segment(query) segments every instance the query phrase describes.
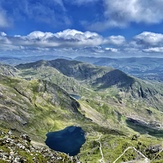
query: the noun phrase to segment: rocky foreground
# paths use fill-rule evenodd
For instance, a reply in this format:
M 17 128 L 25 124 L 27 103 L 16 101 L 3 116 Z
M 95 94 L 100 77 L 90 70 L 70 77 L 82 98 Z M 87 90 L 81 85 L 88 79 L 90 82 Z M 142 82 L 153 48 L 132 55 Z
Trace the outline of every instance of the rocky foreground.
M 15 136 L 11 131 L 7 131 L 7 132 L 1 130 L 0 133 L 0 162 L 3 163 L 7 162 L 18 163 L 54 163 L 69 162 L 71 163 L 78 162 L 76 158 L 72 157 L 69 156 L 63 153 L 53 151 L 45 147 L 37 146 L 32 145 L 30 137 L 26 134 L 23 134 L 19 136 Z

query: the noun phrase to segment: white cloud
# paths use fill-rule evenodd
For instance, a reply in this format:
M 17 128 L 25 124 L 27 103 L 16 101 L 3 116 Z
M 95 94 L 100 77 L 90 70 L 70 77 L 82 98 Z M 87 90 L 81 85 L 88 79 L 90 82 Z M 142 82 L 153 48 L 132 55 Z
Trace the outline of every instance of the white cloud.
M 35 31 L 26 36 L 14 35 L 16 36 L 7 36 L 5 33 L 1 32 L 1 35 L 0 40 L 8 40 L 12 45 L 19 46 L 38 47 L 49 47 L 53 48 L 62 47 L 92 47 L 100 45 L 107 43 L 107 40 L 102 37 L 102 36 L 97 34 L 97 33 L 86 31 L 87 32 L 83 32 L 75 30 L 68 29 L 61 32 L 54 33 L 48 32 Z
M 90 55 L 103 56 L 114 55 L 125 56 L 129 55 L 134 56 L 140 56 L 155 53 L 163 53 L 163 34 L 148 32 L 144 32 L 136 36 L 130 41 L 126 41 L 125 37 L 121 36 L 122 35 L 114 36 L 104 37 L 94 32 L 87 31 L 83 32 L 76 30 L 72 29 L 68 29 L 63 31 L 55 33 L 48 32 L 34 31 L 29 34 L 25 36 L 17 35 L 13 36 L 9 36 L 3 32 L 0 32 L 0 49 L 1 53 L 4 51 L 9 51 L 16 52 L 16 50 L 19 54 L 21 50 L 23 54 L 32 53 L 39 54 L 43 53 L 44 54 L 48 54 L 52 53 L 64 55 L 85 55 L 89 54 Z
M 65 30 L 61 32 L 56 33 L 55 35 L 57 38 L 70 39 L 75 38 L 73 39 L 78 38 L 78 36 L 83 35 L 83 32 L 79 31 L 72 29 L 74 30 L 68 29 L 66 30 Z
M 112 48 L 105 48 L 106 51 L 113 52 L 118 52 L 118 49 Z
M 0 36 L 5 37 L 3 36 L 7 36 L 7 34 L 3 32 L 0 32 Z
M 94 32 L 86 31 L 87 32 L 83 32 L 76 30 L 72 29 L 68 29 L 63 31 L 55 33 L 48 32 L 34 31 L 29 34 L 25 36 L 17 35 L 13 36 L 9 36 L 2 32 L 0 34 L 0 43 L 4 43 L 0 45 L 1 54 L 4 51 L 9 51 L 13 53 L 14 52 L 19 54 L 21 50 L 23 54 L 39 54 L 43 53 L 44 54 L 48 54 L 52 53 L 53 54 L 70 55 L 94 55 L 99 56 L 101 55 L 117 53 L 119 46 L 120 46 L 124 43 L 125 39 L 123 36 L 112 36 L 104 38 L 104 37 Z M 109 46 L 117 46 L 118 48 L 114 47 L 115 48 Z
M 161 0 L 139 0 L 129 0 L 131 1 L 125 0 L 122 1 L 118 0 L 113 0 L 115 1 L 109 0 L 105 0 L 106 7 L 105 16 L 108 17 L 113 16 L 113 19 L 115 19 L 115 21 L 121 21 L 132 22 L 132 21 L 135 22 L 140 23 L 138 22 L 153 23 L 157 23 L 161 21 L 162 21 L 163 17 L 162 13 L 163 13 L 162 9 L 163 5 L 163 1 Z
M 11 44 L 11 42 L 7 37 L 6 33 L 2 32 L 0 32 L 0 46 L 3 47 L 5 45 Z
M 163 53 L 163 47 L 151 47 L 153 48 L 143 49 L 144 52 L 153 53 Z
M 117 36 L 112 36 L 108 37 L 108 42 L 114 45 L 123 45 L 125 42 L 126 41 L 124 36 L 119 35 Z
M 53 36 L 53 33 L 49 32 L 33 31 L 35 32 L 32 32 L 28 35 L 22 38 L 25 38 L 29 40 L 47 40 L 45 39 L 49 38 Z
M 53 35 L 58 39 L 61 40 L 64 46 L 64 42 L 66 45 L 77 46 L 96 46 L 102 44 L 104 44 L 106 42 L 104 38 L 96 33 L 87 31 L 85 32 L 83 32 L 75 30 L 68 29 L 66 30 L 62 31 L 64 32 L 59 32 Z
M 144 31 L 146 32 L 143 32 L 135 36 L 132 41 L 130 41 L 129 45 L 128 43 L 128 48 L 133 48 L 135 52 L 140 53 L 140 51 L 146 53 L 150 54 L 149 55 L 157 53 L 163 53 L 163 35 L 162 33 L 158 33 L 150 32 Z
M 89 25 L 88 29 L 96 30 L 97 31 L 106 30 L 107 28 L 114 27 L 125 27 L 129 25 L 129 24 L 133 22 L 138 23 L 152 24 L 159 23 L 163 21 L 163 1 L 161 0 L 113 0 L 103 0 L 104 12 L 103 11 L 104 18 L 103 20 L 93 23 L 87 23 L 87 25 Z
M 159 33 L 148 32 L 144 32 L 140 34 L 136 36 L 135 37 L 135 41 L 138 43 L 136 44 L 140 44 L 148 46 L 154 46 L 163 45 L 163 34 Z

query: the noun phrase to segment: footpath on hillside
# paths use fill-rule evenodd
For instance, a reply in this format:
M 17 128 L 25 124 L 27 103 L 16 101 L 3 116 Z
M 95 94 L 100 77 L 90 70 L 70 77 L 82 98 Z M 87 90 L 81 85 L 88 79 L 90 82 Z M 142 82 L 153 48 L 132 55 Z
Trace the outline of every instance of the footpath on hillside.
M 122 162 L 125 163 L 150 163 L 150 161 L 147 157 L 134 147 L 130 146 L 131 147 L 127 147 L 124 151 L 113 163 L 116 163 L 128 150 L 133 149 L 134 149 L 134 151 L 140 155 L 141 157 L 142 155 L 142 159 L 138 160 L 134 160 L 126 162 Z

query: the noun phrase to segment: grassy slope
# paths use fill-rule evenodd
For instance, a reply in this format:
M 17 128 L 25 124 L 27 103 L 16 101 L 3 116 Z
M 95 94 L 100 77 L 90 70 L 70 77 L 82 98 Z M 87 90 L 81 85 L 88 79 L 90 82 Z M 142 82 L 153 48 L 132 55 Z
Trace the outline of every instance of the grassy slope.
M 23 130 L 33 135 L 33 137 L 37 136 L 44 135 L 44 139 L 46 133 L 50 130 L 55 130 L 60 129 L 73 124 L 73 121 L 79 124 L 83 117 L 78 109 L 79 105 L 75 100 L 70 97 L 67 93 L 57 86 L 53 84 L 46 82 L 40 82 L 36 80 L 32 80 L 28 82 L 28 81 L 1 76 L 0 84 L 1 96 L 1 106 L 0 104 L 1 111 L 1 125 L 6 125 L 4 119 L 7 119 L 8 123 L 7 127 L 10 127 L 14 129 Z

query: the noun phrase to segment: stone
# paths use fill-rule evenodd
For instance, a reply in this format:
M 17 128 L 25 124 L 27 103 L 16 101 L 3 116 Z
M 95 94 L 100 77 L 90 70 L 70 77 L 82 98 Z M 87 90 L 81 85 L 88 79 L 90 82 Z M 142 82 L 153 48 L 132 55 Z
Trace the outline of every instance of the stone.
M 24 135 L 21 135 L 21 138 L 28 141 L 28 142 L 32 142 L 31 141 L 30 137 L 26 134 L 22 134 Z

